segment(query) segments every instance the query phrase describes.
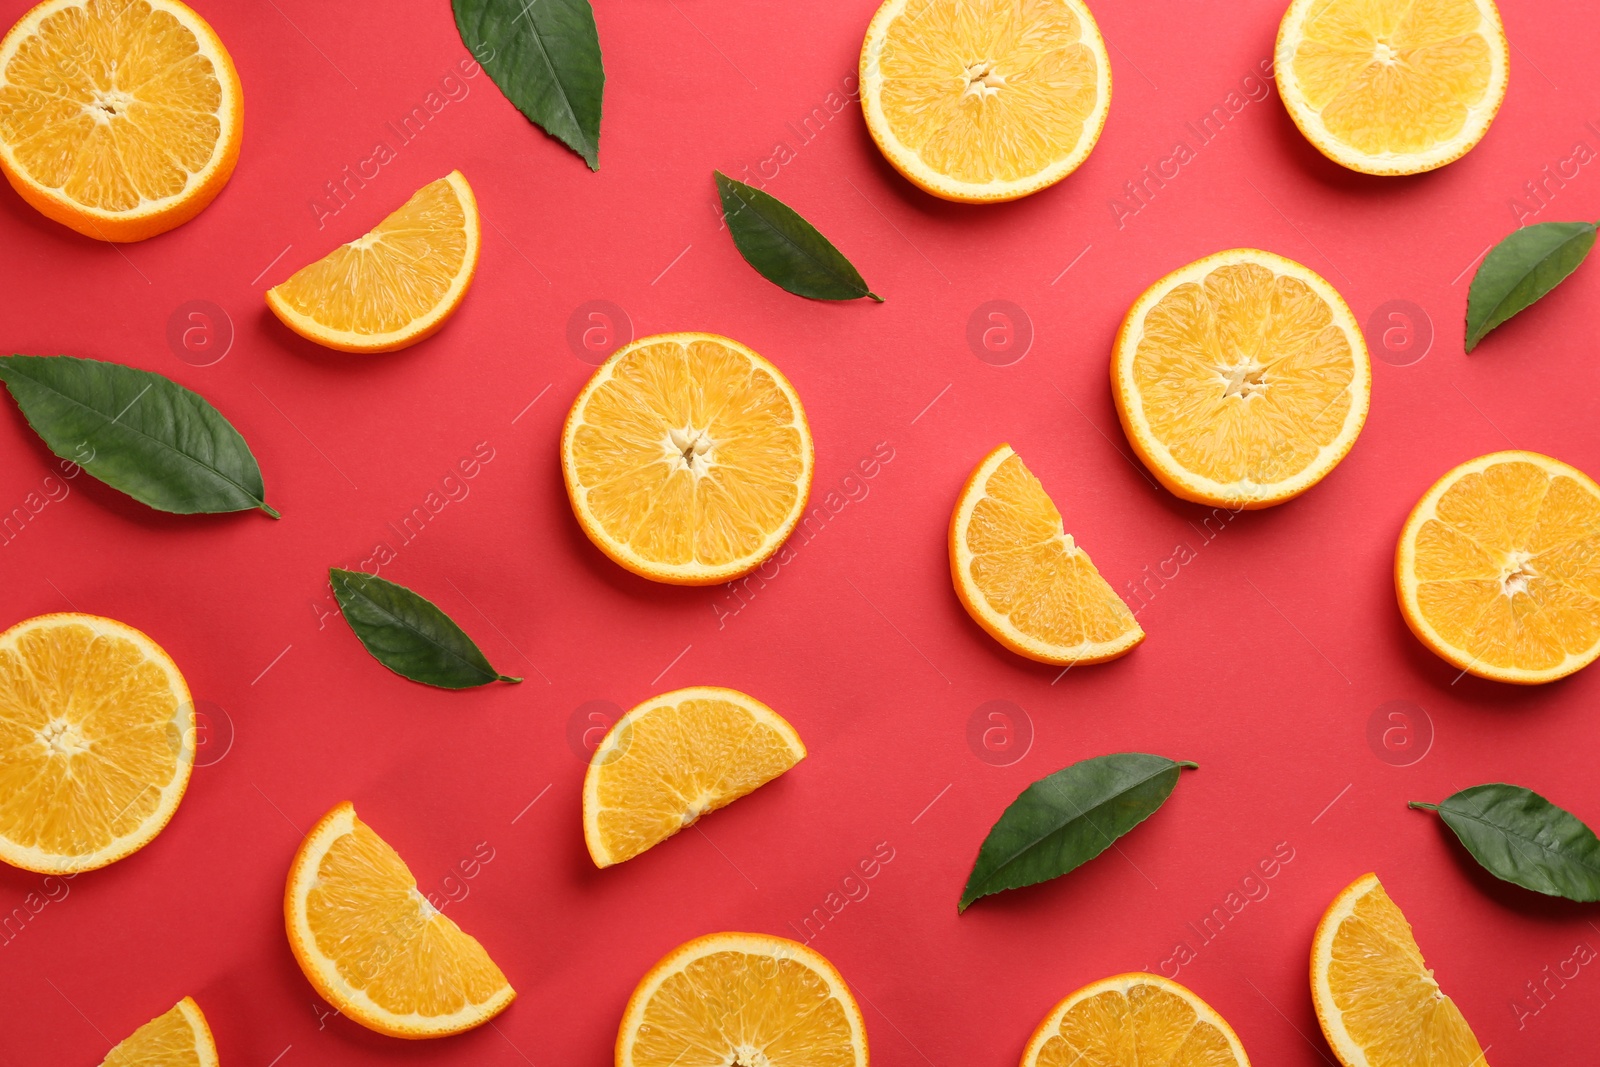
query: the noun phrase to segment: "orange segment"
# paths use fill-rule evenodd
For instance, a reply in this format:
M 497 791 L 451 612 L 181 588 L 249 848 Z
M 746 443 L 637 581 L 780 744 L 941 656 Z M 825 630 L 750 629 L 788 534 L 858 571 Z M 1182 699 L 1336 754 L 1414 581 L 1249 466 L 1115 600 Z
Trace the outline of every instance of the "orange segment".
M 953 511 L 949 537 L 950 563 L 955 590 L 974 621 L 1012 652 L 1043 662 L 1055 664 L 1096 663 L 1122 656 L 1143 640 L 1144 634 L 1127 607 L 1100 575 L 1087 555 L 1064 530 L 1061 515 L 1039 482 L 1009 445 L 1003 444 L 981 462 L 969 478 Z
M 195 712 L 186 683 L 170 657 L 146 635 L 115 620 L 67 612 L 22 621 L 0 636 L 0 861 L 42 873 L 66 874 L 103 867 L 142 848 L 164 828 L 182 799 L 194 763 Z
M 1411 174 L 1440 167 L 1464 155 L 1483 137 L 1503 100 L 1508 76 L 1508 47 L 1494 0 L 1293 0 L 1282 22 L 1276 48 L 1276 79 L 1291 116 L 1308 139 L 1329 158 L 1351 169 L 1379 175 Z
M 437 332 L 460 305 L 473 278 L 480 249 L 479 217 L 473 192 L 461 172 L 457 171 L 420 188 L 406 203 L 369 232 L 303 268 L 265 294 L 269 307 L 291 330 L 323 346 L 346 352 L 371 353 L 394 351 L 413 345 Z
M 1316 930 L 1311 957 L 1311 986 L 1316 1013 L 1327 1040 L 1344 1067 L 1487 1067 L 1480 1045 L 1455 1004 L 1440 988 L 1414 940 L 1412 928 L 1374 874 L 1368 873 L 1342 891 L 1329 906 Z
M 777 551 L 801 518 L 812 479 L 813 445 L 804 412 L 793 387 L 772 364 L 738 342 L 712 334 L 680 333 L 646 337 L 618 350 L 597 371 L 573 403 L 562 436 L 562 463 L 569 497 L 579 523 L 598 548 L 623 567 L 655 581 L 696 585 L 721 583 L 748 573 Z
M 867 1067 L 868 1053 L 864 1023 L 856 1003 L 840 973 L 819 953 L 797 942 L 762 934 L 716 933 L 690 941 L 670 953 L 644 976 L 627 1005 L 614 1049 L 616 1067 L 710 1067 L 731 1064 L 759 1064 L 765 1067 Z
M 1509 451 L 1479 457 L 1450 471 L 1416 504 L 1402 532 L 1396 553 L 1396 586 L 1401 610 L 1414 633 L 1434 652 L 1461 669 L 1481 677 L 1523 684 L 1544 683 L 1571 674 L 1600 657 L 1600 486 L 1574 467 L 1538 453 Z
M 861 99 L 868 127 L 887 159 L 914 184 L 935 195 L 956 201 L 985 202 L 1011 200 L 1037 191 L 1070 174 L 1087 158 L 1103 128 L 1111 97 L 1110 65 L 1102 38 L 1086 5 L 1074 0 L 886 0 L 869 25 L 860 60 Z
M 217 1067 L 219 1061 L 211 1032 L 203 1014 L 193 998 L 185 997 L 169 1011 L 145 1024 L 111 1050 L 100 1067 Z
M 1036 1029 L 1024 1052 L 1020 1067 L 1248 1067 L 1249 1061 L 1238 1038 L 1227 1022 L 1198 996 L 1180 984 L 1150 973 L 1130 973 L 1107 978 L 1078 990 L 1059 1003 Z
M 696 687 L 669 692 L 642 703 L 616 722 L 593 754 L 584 782 L 583 809 L 585 839 L 596 866 L 604 867 L 630 859 L 697 821 L 703 814 L 729 804 L 787 771 L 806 756 L 805 747 L 790 724 L 762 703 L 736 690 L 714 687 Z
M 1115 342 L 1111 370 L 1114 399 L 1128 440 L 1150 471 L 1175 495 L 1200 503 L 1237 509 L 1263 508 L 1289 500 L 1323 479 L 1349 451 L 1364 422 L 1370 398 L 1370 365 L 1361 331 L 1346 303 L 1327 281 L 1304 266 L 1266 251 L 1234 248 L 1191 263 L 1154 283 L 1131 308 Z
M 415 879 L 399 855 L 357 817 L 351 804 L 342 803 L 329 812 L 302 842 L 289 873 L 284 902 L 286 927 L 291 948 L 305 975 L 321 996 L 346 1016 L 377 1032 L 408 1038 L 428 1038 L 458 1033 L 488 1021 L 508 1006 L 516 994 L 480 944 L 432 906 L 417 889 Z
M 23 198 L 43 214 L 89 237 L 116 242 L 139 241 L 171 229 L 194 217 L 216 197 L 234 170 L 242 135 L 242 93 L 237 73 L 222 43 L 200 15 L 176 0 L 47 0 L 26 13 L 0 43 L 0 169 Z

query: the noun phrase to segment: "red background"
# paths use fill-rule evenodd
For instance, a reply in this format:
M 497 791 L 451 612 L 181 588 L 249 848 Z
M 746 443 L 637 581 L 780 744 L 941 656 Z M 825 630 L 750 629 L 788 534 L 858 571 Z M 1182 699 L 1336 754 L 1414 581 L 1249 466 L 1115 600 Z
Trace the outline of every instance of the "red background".
M 1309 939 L 1325 904 L 1361 872 L 1378 871 L 1496 1064 L 1572 1062 L 1600 1036 L 1595 966 L 1518 1013 L 1511 1005 L 1583 943 L 1600 949 L 1595 910 L 1537 897 L 1482 875 L 1432 816 L 1404 807 L 1482 781 L 1525 783 L 1597 825 L 1595 671 L 1527 691 L 1463 676 L 1415 642 L 1396 611 L 1390 571 L 1395 536 L 1412 503 L 1451 465 L 1502 447 L 1535 448 L 1600 475 L 1592 314 L 1600 273 L 1593 265 L 1465 357 L 1461 324 L 1471 264 L 1526 213 L 1547 221 L 1600 215 L 1600 175 L 1583 166 L 1542 207 L 1523 186 L 1600 138 L 1592 52 L 1600 11 L 1579 3 L 1505 5 L 1513 74 L 1499 120 L 1468 158 L 1425 177 L 1377 180 L 1341 170 L 1306 145 L 1273 94 L 1248 104 L 1133 215 L 1109 204 L 1138 178 L 1270 57 L 1282 2 L 1097 4 L 1114 63 L 1114 102 L 1101 143 L 1081 170 L 1053 189 L 1005 207 L 952 206 L 916 191 L 885 165 L 852 103 L 803 145 L 792 128 L 852 76 L 873 0 L 825 4 L 676 0 L 596 5 L 608 76 L 599 174 L 531 126 L 480 73 L 321 230 L 310 204 L 466 57 L 445 0 L 202 2 L 246 87 L 246 139 L 233 182 L 195 222 L 143 244 L 113 247 L 82 238 L 0 194 L 4 350 L 93 356 L 160 371 L 209 397 L 249 439 L 282 516 L 165 517 L 82 477 L 0 546 L 4 619 L 75 608 L 129 621 L 168 648 L 232 748 L 196 773 L 174 822 L 137 856 L 77 879 L 0 946 L 1 1064 L 86 1063 L 186 993 L 199 999 L 227 1065 L 606 1063 L 626 996 L 652 962 L 688 937 L 729 928 L 788 934 L 877 848 L 894 856 L 812 939 L 856 988 L 879 1063 L 1010 1065 L 1049 1006 L 1089 980 L 1162 963 L 1280 842 L 1294 857 L 1178 974 L 1232 1022 L 1258 1064 L 1329 1062 L 1306 988 Z M 883 442 L 894 457 L 745 605 L 726 590 L 660 587 L 622 572 L 588 544 L 566 506 L 556 455 L 561 419 L 591 369 L 568 343 L 568 317 L 593 298 L 624 307 L 636 334 L 697 328 L 736 336 L 779 364 L 804 398 L 817 442 L 816 502 Z M 1128 458 L 1107 388 L 1108 349 L 1126 307 L 1157 276 L 1205 254 L 1242 244 L 1277 250 L 1328 276 L 1364 321 L 1387 300 L 1413 301 L 1435 335 L 1424 359 L 1375 358 L 1371 416 L 1352 454 L 1321 486 L 1285 507 L 1240 515 L 1210 542 L 1198 531 L 1204 512 L 1157 489 Z M 280 912 L 283 878 L 302 831 L 345 798 L 406 858 L 425 890 L 468 894 L 447 909 L 500 963 L 521 996 L 493 1027 L 410 1045 L 328 1015 L 288 952 Z M 1059 673 L 1009 655 L 968 620 L 950 589 L 944 538 L 950 507 L 971 466 L 1003 439 L 1017 447 L 1116 589 L 1188 547 L 1195 555 L 1139 612 L 1149 639 L 1121 662 Z M 595 871 L 581 842 L 579 749 L 590 700 L 628 707 L 656 692 L 695 683 L 732 685 L 764 699 L 798 726 L 812 755 L 785 778 L 622 868 Z M 441 335 L 401 354 L 362 359 L 321 350 L 282 329 L 261 293 L 455 167 L 472 181 L 486 225 L 476 285 Z M 1198 761 L 1165 808 L 1104 856 L 1065 879 L 954 910 L 978 842 L 1025 784 L 1080 758 L 1126 749 Z M 382 540 L 398 550 L 382 573 L 437 600 L 520 685 L 449 694 L 403 681 L 372 661 L 324 599 L 327 566 L 360 564 Z M 813 304 L 779 291 L 748 269 L 718 226 L 711 170 L 758 169 L 781 141 L 793 151 L 767 186 L 830 235 L 888 303 Z M 23 504 L 55 466 L 8 401 L 0 415 L 0 511 Z M 1035 335 L 1024 359 L 998 368 L 968 347 L 968 316 L 992 298 L 1021 306 Z M 235 337 L 221 362 L 193 367 L 166 338 L 174 310 L 195 299 L 223 308 Z M 1433 738 L 1421 761 L 1399 768 L 1367 741 L 1369 718 L 1396 699 Z M 409 545 L 390 529 L 483 441 L 494 457 Z M 1027 753 L 1010 765 L 967 738 L 976 708 L 1008 700 Z M 20 907 L 42 878 L 3 869 L 0 908 Z

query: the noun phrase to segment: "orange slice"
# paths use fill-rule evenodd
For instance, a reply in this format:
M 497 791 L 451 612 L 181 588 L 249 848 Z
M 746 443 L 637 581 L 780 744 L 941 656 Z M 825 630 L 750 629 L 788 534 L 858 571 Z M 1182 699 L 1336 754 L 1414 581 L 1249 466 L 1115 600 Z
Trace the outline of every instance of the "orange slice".
M 459 170 L 422 187 L 402 206 L 366 234 L 306 266 L 265 294 L 268 305 L 290 330 L 325 347 L 352 353 L 381 353 L 405 348 L 435 334 L 461 304 L 473 279 L 480 250 L 479 218 L 474 194 Z
M 706 935 L 682 945 L 656 964 L 639 983 L 625 1010 L 615 1049 L 615 1067 L 670 1067 L 759 1064 L 763 1067 L 867 1067 L 868 1053 L 865 1029 L 859 1008 L 839 972 L 820 954 L 800 943 L 768 935 L 730 932 Z
M 1281 24 L 1275 52 L 1275 78 L 1290 115 L 1310 142 L 1327 157 L 1351 169 L 1377 175 L 1412 174 L 1441 167 L 1461 157 L 1482 139 L 1504 99 L 1508 74 L 1508 45 L 1494 0 L 1292 0 Z
M 140 241 L 171 229 L 193 218 L 217 196 L 234 170 L 242 136 L 242 88 L 230 56 L 207 22 L 178 0 L 46 0 L 24 14 L 0 43 L 0 169 L 23 199 L 46 216 L 89 237 L 116 242 Z
M 336 806 L 315 826 L 299 848 L 289 874 L 284 901 L 285 920 L 290 947 L 309 981 L 323 998 L 343 1014 L 374 1031 L 402 1038 L 428 1038 L 450 1035 L 481 1025 L 503 1011 L 516 994 L 480 944 L 434 908 L 416 888 L 416 881 L 399 855 L 361 821 L 348 802 Z
M 1008 444 L 1002 444 L 980 462 L 966 482 L 953 513 L 949 534 L 950 563 L 955 591 L 971 617 L 1001 644 L 1021 656 L 1051 664 L 1090 664 L 1118 658 L 1143 640 L 1144 633 L 1133 616 L 1064 527 L 1060 513 L 1039 482 Z
M 1062 179 L 1083 164 L 1103 129 L 1111 98 L 1111 70 L 1105 46 L 1092 15 L 1081 0 L 886 0 L 869 25 L 860 59 L 861 99 L 868 129 L 889 162 L 914 184 L 938 197 L 963 202 L 1004 202 L 1034 193 Z
M 1192 991 L 1177 983 L 1154 974 L 1130 973 L 1107 978 L 1079 989 L 1058 1004 L 1037 1027 L 1024 1052 L 1020 1067 L 1248 1067 L 1249 1060 L 1235 1032 L 1224 1019 Z
M 673 333 L 643 338 L 619 349 L 597 371 L 573 403 L 562 436 L 562 464 L 569 497 L 578 522 L 599 549 L 624 568 L 656 581 L 692 585 L 717 584 L 748 573 L 777 551 L 799 521 L 809 494 L 814 460 L 811 435 L 801 403 L 790 383 L 771 363 L 736 341 L 710 333 Z
M 766 705 L 739 691 L 716 687 L 693 687 L 666 693 L 641 703 L 617 721 L 594 751 L 584 780 L 583 811 L 585 841 L 596 865 L 603 868 L 634 857 L 697 821 L 705 813 L 721 808 L 783 774 L 806 756 L 806 749 L 792 726 Z
M 1401 611 L 1415 635 L 1435 653 L 1461 669 L 1481 677 L 1520 684 L 1539 684 L 1567 676 L 1600 658 L 1600 486 L 1583 473 L 1555 459 L 1533 452 L 1505 451 L 1480 457 L 1452 469 L 1423 496 L 1408 518 L 1397 545 L 1395 579 Z
M 99 868 L 130 855 L 150 842 L 168 823 L 184 794 L 194 762 L 195 714 L 187 683 L 170 657 L 145 634 L 116 620 L 67 612 L 28 619 L 0 634 L 0 861 L 40 873 L 67 874 Z
M 203 1014 L 193 998 L 185 997 L 167 1012 L 145 1024 L 113 1048 L 102 1063 L 101 1067 L 217 1067 L 219 1060 L 211 1032 Z
M 1325 477 L 1349 451 L 1361 429 L 1369 407 L 1371 370 L 1362 332 L 1345 302 L 1327 281 L 1303 265 L 1259 249 L 1232 249 L 1193 262 L 1156 282 L 1133 304 L 1116 339 L 1111 368 L 1114 399 L 1129 442 L 1155 477 L 1175 495 L 1195 502 L 1238 510 L 1269 507 L 1297 496 Z
M 1411 927 L 1374 874 L 1367 873 L 1343 890 L 1328 907 L 1316 930 L 1311 956 L 1310 975 L 1315 1012 L 1330 1046 L 1345 1067 L 1487 1067 L 1481 1047 L 1456 1005 L 1440 988 L 1416 944 Z

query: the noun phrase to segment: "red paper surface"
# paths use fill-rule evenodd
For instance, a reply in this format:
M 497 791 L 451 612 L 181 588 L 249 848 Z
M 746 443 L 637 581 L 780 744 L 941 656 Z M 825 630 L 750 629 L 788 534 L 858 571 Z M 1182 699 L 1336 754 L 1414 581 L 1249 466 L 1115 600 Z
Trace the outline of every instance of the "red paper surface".
M 212 744 L 169 828 L 135 857 L 72 880 L 0 945 L 1 1065 L 96 1063 L 111 1044 L 188 993 L 206 1010 L 225 1065 L 605 1063 L 637 978 L 680 941 L 724 928 L 807 934 L 857 991 L 878 1063 L 991 1067 L 1014 1063 L 1036 1022 L 1070 990 L 1118 971 L 1165 968 L 1228 1017 L 1257 1064 L 1331 1063 L 1310 1004 L 1306 962 L 1315 922 L 1339 888 L 1375 869 L 1414 925 L 1423 950 L 1498 1065 L 1574 1063 L 1600 1038 L 1600 971 L 1565 960 L 1600 947 L 1595 909 L 1540 898 L 1481 873 L 1434 817 L 1404 806 L 1486 780 L 1528 784 L 1597 826 L 1595 670 L 1529 690 L 1463 677 L 1412 639 L 1393 600 L 1391 556 L 1403 517 L 1434 479 L 1462 460 L 1515 445 L 1600 473 L 1593 315 L 1600 269 L 1590 266 L 1465 357 L 1461 321 L 1474 260 L 1519 222 L 1600 216 L 1600 118 L 1592 59 L 1600 15 L 1593 5 L 1506 3 L 1513 76 L 1499 120 L 1469 157 L 1425 177 L 1380 180 L 1345 172 L 1308 147 L 1263 79 L 1283 3 L 1099 3 L 1116 84 L 1105 136 L 1080 172 L 1014 205 L 972 208 L 933 200 L 897 177 L 873 146 L 849 92 L 872 0 L 817 5 L 699 0 L 596 5 L 608 77 L 599 173 L 528 123 L 467 60 L 445 0 L 210 2 L 198 5 L 236 57 L 247 99 L 244 147 L 232 183 L 196 221 L 147 243 L 116 247 L 84 239 L 0 194 L 3 350 L 106 358 L 162 372 L 209 397 L 249 439 L 282 516 L 165 517 L 85 478 L 45 483 L 57 467 L 7 399 L 0 414 L 0 513 L 55 485 L 66 489 L 0 544 L 3 619 L 76 608 L 129 621 L 169 649 L 210 718 Z M 591 546 L 572 519 L 556 452 L 566 408 L 593 369 L 576 309 L 598 299 L 623 308 L 634 335 L 695 328 L 733 335 L 778 363 L 804 398 L 817 443 L 814 501 L 838 509 L 786 567 L 742 592 L 661 587 L 621 571 Z M 1349 458 L 1301 500 L 1211 527 L 1130 462 L 1107 389 L 1108 350 L 1126 308 L 1159 275 L 1234 245 L 1267 247 L 1325 274 L 1364 322 L 1390 300 L 1410 309 L 1375 328 L 1372 415 Z M 520 994 L 492 1029 L 411 1045 L 331 1016 L 299 972 L 282 933 L 282 882 L 302 832 L 344 799 L 406 858 L 422 886 L 490 950 Z M 1002 440 L 1016 446 L 1114 588 L 1146 582 L 1145 643 L 1123 660 L 1065 674 L 1006 653 L 967 618 L 950 588 L 944 535 L 955 495 L 975 462 Z M 699 682 L 748 690 L 796 724 L 811 756 L 784 778 L 623 867 L 597 872 L 584 851 L 579 812 L 584 730 L 656 692 Z M 486 226 L 475 287 L 441 335 L 400 354 L 360 359 L 291 336 L 264 308 L 263 289 L 368 227 L 452 167 L 473 183 Z M 979 842 L 1005 805 L 1030 781 L 1079 759 L 1129 749 L 1197 761 L 1163 811 L 1070 878 L 954 908 Z M 435 599 L 521 684 L 453 694 L 405 682 L 373 662 L 332 609 L 325 568 L 361 565 L 382 542 L 397 554 L 380 572 Z M 887 303 L 813 304 L 773 288 L 741 261 L 716 216 L 712 168 L 766 184 L 837 242 Z M 975 309 L 1008 300 L 1025 355 L 968 345 Z M 1274 853 L 1292 856 L 1209 941 L 1194 929 Z M 396 155 L 335 214 L 326 189 L 383 141 Z M 232 345 L 183 334 L 191 300 L 215 304 Z M 14 916 L 43 878 L 0 869 L 0 909 Z M 446 104 L 405 144 L 391 126 L 438 91 Z M 434 492 L 447 502 L 409 542 L 395 528 Z M 1161 185 L 1146 181 L 1182 141 L 1194 155 Z M 1206 140 L 1194 131 L 1219 107 L 1229 120 Z M 445 481 L 477 452 L 476 477 Z M 4 0 L 6 25 L 29 4 Z

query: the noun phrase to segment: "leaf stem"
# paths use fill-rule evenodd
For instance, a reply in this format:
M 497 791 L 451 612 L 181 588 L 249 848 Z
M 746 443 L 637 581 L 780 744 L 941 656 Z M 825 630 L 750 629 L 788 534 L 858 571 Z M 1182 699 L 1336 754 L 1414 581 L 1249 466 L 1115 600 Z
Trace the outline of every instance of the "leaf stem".
M 258 509 L 263 511 L 272 518 L 276 520 L 281 518 L 280 513 L 270 505 L 263 501 L 258 505 Z
M 1180 768 L 1191 769 L 1199 769 L 1199 765 L 1197 763 L 1190 761 L 1175 761 Z
M 1407 806 L 1411 809 L 1434 811 L 1439 811 L 1439 805 L 1425 802 L 1410 801 Z
M 515 684 L 523 682 L 523 677 L 517 677 L 501 675 L 497 675 L 496 680 L 507 683 Z
M 884 298 L 870 291 L 865 295 L 869 298 L 879 303 L 883 303 L 885 302 Z

